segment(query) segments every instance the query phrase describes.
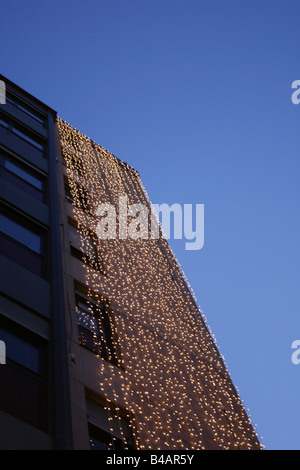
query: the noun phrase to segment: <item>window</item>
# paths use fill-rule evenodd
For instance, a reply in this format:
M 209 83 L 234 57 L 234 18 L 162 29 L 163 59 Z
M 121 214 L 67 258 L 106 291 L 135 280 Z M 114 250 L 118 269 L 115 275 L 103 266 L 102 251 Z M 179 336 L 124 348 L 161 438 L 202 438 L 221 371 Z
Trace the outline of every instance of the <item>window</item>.
M 6 180 L 10 182 L 25 192 L 39 200 L 44 202 L 45 192 L 45 178 L 33 170 L 28 167 L 17 159 L 15 159 L 7 154 L 0 151 L 1 175 Z
M 111 403 L 109 411 L 106 406 L 101 404 L 97 401 L 87 398 L 86 402 L 90 444 L 90 450 L 134 450 L 135 448 L 134 440 L 132 430 L 132 417 L 130 413 Z M 98 400 L 102 401 L 100 396 Z
M 80 231 L 76 226 L 76 222 L 69 218 L 69 235 L 70 239 L 71 251 L 72 256 L 88 264 L 93 268 L 102 272 L 102 265 L 98 249 L 98 240 L 96 235 L 86 230 L 82 235 Z
M 89 424 L 90 450 L 116 450 L 118 451 L 122 450 L 129 449 L 128 444 L 126 445 L 123 440 L 119 438 L 114 436 L 98 427 Z
M 74 204 L 74 199 L 69 185 L 65 180 L 65 196 L 66 200 L 72 204 Z
M 2 116 L 0 116 L 0 125 L 20 138 L 37 149 L 38 150 L 42 152 L 44 152 L 45 148 L 44 144 L 40 138 L 34 136 L 31 132 L 24 129 L 20 126 L 15 124 L 13 124 L 7 120 Z
M 19 364 L 25 368 L 32 371 L 32 372 L 39 373 L 40 367 L 40 363 L 39 350 L 37 346 L 29 343 L 25 340 L 19 337 L 17 337 L 9 331 L 3 330 L 0 325 L 0 336 L 6 345 L 9 345 L 9 356 L 11 360 Z
M 45 123 L 45 116 L 30 105 L 21 100 L 9 92 L 8 92 L 6 96 L 6 101 L 12 105 L 20 110 L 35 121 L 36 122 L 42 125 L 46 124 Z
M 67 201 L 86 212 L 90 212 L 90 208 L 87 191 L 76 183 L 74 181 L 65 179 L 65 196 Z
M 0 336 L 6 345 L 6 365 L 0 367 L 0 409 L 24 421 L 37 428 L 46 430 L 47 426 L 47 376 L 46 372 L 47 358 L 47 351 L 46 342 L 37 336 L 8 320 L 4 317 L 0 317 Z
M 64 158 L 63 161 L 66 166 L 73 172 L 80 176 L 84 176 L 83 162 L 81 158 L 75 155 L 68 150 L 64 148 L 62 148 L 62 153 Z
M 109 306 L 104 300 L 96 302 L 96 299 L 92 302 L 85 297 L 83 293 L 76 291 L 76 308 L 78 329 L 79 341 L 80 345 L 100 356 L 105 360 L 119 367 L 120 363 L 118 359 L 119 353 L 118 355 L 119 348 L 116 336 L 113 331 L 112 324 L 113 321 Z
M 13 127 L 12 130 L 12 132 L 24 140 L 38 149 L 38 150 L 43 151 L 44 149 L 44 145 L 41 143 L 37 141 L 29 135 L 23 131 L 17 128 Z
M 11 219 L 0 213 L 0 231 L 4 233 L 8 236 L 21 243 L 31 250 L 37 253 L 41 254 L 41 239 L 38 234 L 35 233 Z
M 43 266 L 44 238 L 40 232 L 34 231 L 30 228 L 18 218 L 15 219 L 10 217 L 6 212 L 0 213 L 0 254 L 1 254 L 9 258 L 38 275 L 43 276 Z

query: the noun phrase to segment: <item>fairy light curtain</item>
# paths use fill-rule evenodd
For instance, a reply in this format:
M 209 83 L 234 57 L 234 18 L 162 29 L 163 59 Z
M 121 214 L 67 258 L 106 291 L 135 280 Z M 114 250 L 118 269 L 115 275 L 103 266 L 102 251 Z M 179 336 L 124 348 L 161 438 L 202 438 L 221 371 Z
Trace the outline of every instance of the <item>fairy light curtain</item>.
M 91 264 L 85 264 L 85 279 L 87 287 L 110 300 L 114 308 L 115 319 L 111 341 L 118 335 L 124 362 L 124 378 L 122 396 L 128 410 L 135 416 L 134 435 L 139 449 L 187 449 L 191 450 L 212 448 L 229 449 L 251 449 L 260 447 L 256 432 L 231 380 L 212 333 L 179 264 L 165 239 L 162 235 L 159 239 L 146 239 L 98 240 L 97 245 L 103 264 L 103 274 L 93 268 Z M 73 213 L 77 223 L 83 252 L 88 252 L 90 257 L 94 256 L 90 245 L 89 231 L 96 232 L 98 220 L 96 213 L 100 204 L 109 203 L 118 208 L 119 196 L 127 196 L 128 204 L 142 203 L 150 207 L 149 198 L 137 172 L 103 148 L 59 118 L 58 127 L 73 200 Z M 108 411 L 115 416 L 120 396 L 114 385 L 120 370 L 109 363 L 110 374 L 103 383 L 99 383 L 99 392 L 106 397 Z M 128 223 L 119 217 L 118 224 Z M 83 198 L 86 202 L 86 207 L 82 207 Z M 99 361 L 99 368 L 103 367 L 103 362 Z

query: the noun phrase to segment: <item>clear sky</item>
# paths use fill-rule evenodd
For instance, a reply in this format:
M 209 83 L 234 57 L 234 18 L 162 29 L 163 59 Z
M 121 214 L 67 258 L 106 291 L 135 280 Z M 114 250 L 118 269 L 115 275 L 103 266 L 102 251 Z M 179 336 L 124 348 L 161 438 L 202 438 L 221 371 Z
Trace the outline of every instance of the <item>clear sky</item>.
M 292 342 L 300 338 L 300 255 L 299 251 L 300 229 L 299 209 L 300 205 L 300 107 L 291 103 L 291 82 L 300 79 L 300 0 L 0 0 L 0 72 L 55 109 L 61 117 L 138 170 L 153 203 L 205 204 L 205 245 L 201 251 L 187 251 L 183 240 L 169 241 L 203 310 L 236 386 L 267 449 L 300 449 L 300 366 L 291 364 Z

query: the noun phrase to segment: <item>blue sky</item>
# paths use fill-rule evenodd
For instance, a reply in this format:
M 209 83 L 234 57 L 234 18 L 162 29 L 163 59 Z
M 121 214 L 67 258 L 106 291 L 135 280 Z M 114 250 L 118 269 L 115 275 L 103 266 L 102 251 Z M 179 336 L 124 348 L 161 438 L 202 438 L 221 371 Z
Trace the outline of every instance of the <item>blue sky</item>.
M 300 107 L 291 103 L 291 83 L 299 78 L 300 4 L 297 0 L 93 0 L 2 0 L 0 7 L 1 73 L 55 109 L 61 117 L 138 170 L 153 203 L 205 204 L 205 245 L 201 251 L 187 251 L 183 240 L 169 241 L 190 283 L 210 325 L 237 388 L 267 449 L 300 449 L 299 415 L 300 367 L 291 363 L 291 343 L 300 337 L 299 251 L 300 229 L 299 215 L 300 197 L 299 173 Z

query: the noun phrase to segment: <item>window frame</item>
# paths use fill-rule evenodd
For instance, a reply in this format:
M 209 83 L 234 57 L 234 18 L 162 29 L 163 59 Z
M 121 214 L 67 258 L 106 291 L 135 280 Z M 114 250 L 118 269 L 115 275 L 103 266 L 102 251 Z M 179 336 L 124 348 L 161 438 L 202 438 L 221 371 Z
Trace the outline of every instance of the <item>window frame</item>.
M 130 411 L 124 408 L 118 404 L 112 401 L 108 403 L 105 397 L 97 394 L 86 388 L 86 402 L 88 427 L 90 444 L 90 450 L 94 450 L 91 445 L 91 439 L 94 433 L 94 438 L 99 436 L 98 440 L 111 450 L 126 450 L 126 446 L 130 450 L 137 450 L 137 443 L 133 431 L 137 424 L 134 414 Z M 111 427 L 115 428 L 115 425 L 118 429 L 111 431 Z M 121 432 L 117 432 L 119 428 L 123 428 Z M 102 442 L 106 439 L 106 443 Z
M 16 156 L 9 153 L 0 147 L 0 176 L 5 179 L 7 179 L 12 184 L 14 184 L 20 189 L 36 199 L 44 203 L 46 202 L 46 176 L 42 174 L 28 165 Z M 25 178 L 13 171 L 13 170 L 6 167 L 7 162 L 13 165 L 21 170 L 21 172 L 27 173 L 29 177 L 34 178 L 40 182 L 41 188 L 35 185 Z M 10 178 L 4 178 L 7 174 Z
M 43 278 L 47 278 L 47 259 L 46 254 L 47 238 L 47 234 L 46 230 L 34 223 L 23 215 L 9 210 L 9 207 L 0 204 L 0 214 L 9 219 L 16 224 L 24 228 L 30 232 L 40 237 L 40 252 L 38 252 L 4 232 L 0 231 L 1 240 L 8 240 L 8 246 L 14 246 L 19 248 L 19 253 L 28 254 L 23 258 L 21 257 L 17 259 L 13 256 L 8 256 L 8 252 L 1 252 L 2 256 L 4 256 L 28 270 Z M 28 263 L 29 257 L 33 261 L 35 258 L 39 263 L 39 269 L 34 269 L 34 264 Z
M 62 156 L 62 160 L 63 164 L 66 168 L 66 169 L 70 171 L 76 175 L 80 178 L 85 178 L 85 174 L 83 161 L 81 157 L 72 152 L 68 149 L 61 147 Z M 67 160 L 70 161 L 70 164 L 67 163 Z M 69 178 L 66 175 L 65 179 Z
M 64 186 L 65 198 L 67 202 L 86 213 L 89 214 L 91 213 L 91 208 L 89 203 L 89 199 L 87 190 L 81 185 L 76 182 L 70 178 L 66 176 L 64 176 Z M 75 200 L 72 194 L 70 183 L 70 181 L 77 187 L 79 191 L 78 190 L 79 198 L 78 196 L 79 201 L 75 201 Z
M 88 422 L 89 439 L 90 445 L 90 450 L 102 450 L 109 451 L 107 450 L 119 451 L 123 451 L 126 449 L 126 445 L 123 440 L 116 436 L 112 435 L 105 430 L 100 427 Z M 102 449 L 93 448 L 92 440 L 96 440 L 106 448 Z M 132 448 L 128 450 L 135 450 Z
M 47 116 L 43 113 L 36 109 L 30 104 L 26 102 L 22 99 L 9 90 L 8 90 L 6 94 L 6 101 L 12 105 L 13 106 L 20 110 L 32 119 L 43 127 L 45 127 L 47 119 Z
M 15 121 L 11 118 L 5 115 L 0 113 L 0 127 L 2 126 L 8 132 L 13 134 L 42 154 L 44 158 L 46 155 L 46 142 L 41 136 L 37 136 L 33 130 L 29 129 L 24 125 Z
M 49 370 L 48 366 L 49 354 L 49 342 L 35 333 L 9 319 L 0 312 L 0 320 L 1 330 L 5 331 L 17 340 L 21 340 L 23 344 L 27 344 L 36 348 L 38 352 L 38 356 L 39 364 L 38 371 L 29 368 L 14 358 L 10 358 L 10 346 L 8 341 L 6 344 L 6 369 L 0 368 L 0 375 L 2 370 L 6 371 L 9 377 L 17 377 L 20 379 L 24 378 L 25 383 L 30 384 L 34 384 L 38 387 L 39 395 L 39 404 L 33 403 L 28 404 L 28 408 L 37 406 L 36 410 L 37 416 L 33 417 L 32 414 L 28 416 L 28 410 L 18 410 L 18 407 L 12 407 L 10 401 L 11 397 L 4 393 L 8 407 L 2 406 L 3 402 L 0 403 L 0 409 L 33 426 L 46 432 L 49 427 L 49 393 L 48 389 L 49 377 Z M 1 387 L 5 388 L 5 384 L 9 386 L 6 381 Z M 38 421 L 34 422 L 37 417 Z
M 70 217 L 68 217 L 69 236 L 70 242 L 71 255 L 75 258 L 90 266 L 92 268 L 98 271 L 104 276 L 103 263 L 102 258 L 101 258 L 99 241 L 97 235 L 88 228 L 84 227 L 86 233 L 89 238 L 89 244 L 93 245 L 94 253 L 95 257 L 92 257 L 87 253 L 81 249 L 81 246 L 75 246 L 75 243 L 72 242 L 74 238 L 71 234 L 70 230 L 77 230 L 76 236 L 80 237 L 80 230 L 76 221 Z
M 101 296 L 99 300 L 87 295 L 77 287 L 75 287 L 75 310 L 77 315 L 78 337 L 79 344 L 86 349 L 92 352 L 111 364 L 119 368 L 124 369 L 124 365 L 121 353 L 120 345 L 116 331 L 115 323 L 112 309 L 108 300 Z M 81 340 L 81 335 L 84 334 L 83 328 L 91 337 L 91 330 L 85 328 L 78 320 L 78 315 L 80 311 L 79 302 L 83 303 L 87 307 L 83 310 L 94 319 L 97 325 L 98 335 L 94 331 L 93 340 L 93 347 L 90 347 Z

